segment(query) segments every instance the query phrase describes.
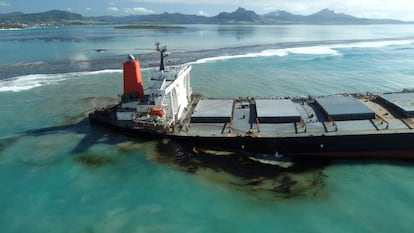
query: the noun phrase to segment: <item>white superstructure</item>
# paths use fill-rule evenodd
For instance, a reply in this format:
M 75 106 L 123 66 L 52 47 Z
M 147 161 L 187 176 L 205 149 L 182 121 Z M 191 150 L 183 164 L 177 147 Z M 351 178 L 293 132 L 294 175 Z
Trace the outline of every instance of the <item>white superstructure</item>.
M 155 124 L 164 128 L 168 128 L 180 122 L 185 115 L 187 109 L 191 102 L 192 89 L 190 83 L 190 77 L 191 65 L 176 67 L 169 67 L 167 70 L 163 65 L 153 74 L 148 81 L 148 87 L 145 89 L 138 88 L 123 94 L 121 98 L 120 105 L 116 112 L 117 120 L 126 121 L 132 121 L 136 123 L 149 124 Z M 134 60 L 130 60 L 124 68 L 124 85 L 131 85 L 128 82 L 134 85 L 142 83 L 139 68 L 139 63 Z M 158 51 L 160 51 L 162 61 L 165 57 L 166 47 L 161 49 L 157 46 Z M 128 68 L 133 63 L 137 63 L 138 69 L 132 68 Z M 124 87 L 124 92 L 129 88 L 124 86 Z

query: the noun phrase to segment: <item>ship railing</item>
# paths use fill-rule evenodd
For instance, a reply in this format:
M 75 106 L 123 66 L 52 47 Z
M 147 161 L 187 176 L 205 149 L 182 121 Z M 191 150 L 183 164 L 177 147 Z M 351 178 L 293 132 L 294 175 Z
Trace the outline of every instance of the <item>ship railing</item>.
M 295 129 L 296 133 L 305 133 L 307 132 L 307 128 L 305 123 L 303 119 L 302 119 L 298 122 L 294 122 L 295 125 Z M 299 129 L 302 129 L 300 132 Z
M 334 132 L 338 131 L 338 127 L 335 121 L 330 117 L 328 117 L 328 121 L 325 121 L 325 128 L 327 132 Z
M 167 122 L 157 122 L 145 120 L 136 120 L 132 121 L 132 122 L 138 125 L 140 125 L 151 128 L 161 127 L 162 128 L 167 128 L 169 127 L 169 123 Z
M 373 122 L 374 125 L 377 130 L 385 130 L 389 128 L 389 122 L 379 115 L 377 114 L 375 114 L 375 122 L 379 122 L 380 123 L 375 123 Z
M 258 118 L 256 118 L 256 125 L 255 123 L 257 131 L 259 134 L 260 132 L 260 123 Z
M 414 123 L 412 119 L 410 118 L 402 118 L 400 119 L 409 129 L 413 129 L 414 127 Z
M 229 130 L 228 133 L 231 134 L 233 133 L 234 129 L 233 118 L 234 120 L 234 111 L 236 104 L 236 102 L 234 98 L 233 100 L 232 107 L 231 118 L 229 124 L 229 128 L 228 126 Z

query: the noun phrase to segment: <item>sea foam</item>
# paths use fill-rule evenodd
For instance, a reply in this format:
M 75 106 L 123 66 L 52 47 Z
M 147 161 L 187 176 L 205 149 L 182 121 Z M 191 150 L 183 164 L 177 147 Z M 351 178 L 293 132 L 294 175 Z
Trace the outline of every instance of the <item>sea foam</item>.
M 342 55 L 338 51 L 326 46 L 311 46 L 307 47 L 298 47 L 279 49 L 270 49 L 261 51 L 256 53 L 252 53 L 237 55 L 222 56 L 212 57 L 200 59 L 191 64 L 197 64 L 225 60 L 241 58 L 267 57 L 277 56 L 282 57 L 287 56 L 290 54 L 294 54 L 317 55 L 326 55 L 331 56 Z
M 409 45 L 414 43 L 414 40 L 386 40 L 382 41 L 378 41 L 360 42 L 339 44 L 330 46 L 332 48 L 375 48 L 391 46 L 398 45 Z
M 344 43 L 330 44 L 310 46 L 304 46 L 274 49 L 269 49 L 251 53 L 231 55 L 220 56 L 203 58 L 188 64 L 196 64 L 213 62 L 223 60 L 227 60 L 241 58 L 270 57 L 275 56 L 282 57 L 294 54 L 312 55 L 331 56 L 339 56 L 343 54 L 339 51 L 342 49 L 355 48 L 377 48 L 391 46 L 400 46 L 413 44 L 414 40 L 410 40 L 391 40 L 367 41 Z M 0 92 L 16 92 L 28 90 L 33 88 L 57 83 L 69 79 L 83 77 L 89 75 L 96 75 L 108 73 L 119 73 L 123 70 L 115 70 L 110 69 L 106 70 L 81 72 L 76 72 L 56 74 L 33 74 L 21 76 L 0 80 Z
M 197 64 L 225 60 L 241 58 L 268 57 L 274 56 L 283 57 L 292 54 L 315 55 L 338 56 L 342 55 L 338 49 L 355 48 L 375 48 L 391 46 L 398 45 L 409 45 L 414 43 L 414 40 L 385 40 L 383 41 L 374 41 L 354 42 L 348 43 L 332 44 L 312 46 L 308 46 L 294 47 L 278 49 L 271 49 L 265 50 L 255 53 L 250 53 L 237 55 L 233 55 L 212 57 L 200 59 L 191 64 Z
M 89 75 L 95 75 L 111 73 L 119 73 L 123 70 L 99 70 L 101 71 L 77 72 L 56 74 L 33 74 L 21 76 L 14 77 L 9 79 L 0 80 L 0 92 L 18 92 L 27 90 L 38 87 L 47 85 L 54 84 L 70 79 L 83 77 Z

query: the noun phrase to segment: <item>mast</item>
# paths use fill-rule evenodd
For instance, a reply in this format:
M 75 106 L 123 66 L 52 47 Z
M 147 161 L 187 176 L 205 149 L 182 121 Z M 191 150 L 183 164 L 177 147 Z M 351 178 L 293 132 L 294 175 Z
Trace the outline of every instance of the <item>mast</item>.
M 160 52 L 160 66 L 159 70 L 162 71 L 166 70 L 165 69 L 165 58 L 170 54 L 165 51 L 167 51 L 167 47 L 165 45 L 160 47 L 160 43 L 158 42 L 155 44 L 157 49 L 156 50 Z

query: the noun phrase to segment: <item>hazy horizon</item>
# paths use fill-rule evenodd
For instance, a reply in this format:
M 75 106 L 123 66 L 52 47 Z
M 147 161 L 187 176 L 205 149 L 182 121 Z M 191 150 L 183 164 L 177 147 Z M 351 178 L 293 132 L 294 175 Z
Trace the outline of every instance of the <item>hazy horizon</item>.
M 111 15 L 116 16 L 158 14 L 165 12 L 210 16 L 214 16 L 222 12 L 233 12 L 239 7 L 254 11 L 258 14 L 263 14 L 278 10 L 282 10 L 301 15 L 309 15 L 327 8 L 336 12 L 351 15 L 360 18 L 383 19 L 394 19 L 408 21 L 414 21 L 414 16 L 411 11 L 414 7 L 414 2 L 407 0 L 389 1 L 391 0 L 372 0 L 362 1 L 353 0 L 344 2 L 339 0 L 328 1 L 324 0 L 316 0 L 311 3 L 304 0 L 294 0 L 287 2 L 282 1 L 272 2 L 262 0 L 250 1 L 226 1 L 211 0 L 207 1 L 181 0 L 146 0 L 148 1 L 132 0 L 70 0 L 63 2 L 58 2 L 50 0 L 33 0 L 30 4 L 21 0 L 0 0 L 0 13 L 7 13 L 19 11 L 26 13 L 35 13 L 53 10 L 59 10 L 68 11 L 81 14 L 85 16 L 94 16 Z

